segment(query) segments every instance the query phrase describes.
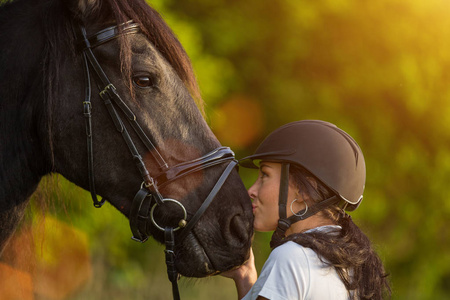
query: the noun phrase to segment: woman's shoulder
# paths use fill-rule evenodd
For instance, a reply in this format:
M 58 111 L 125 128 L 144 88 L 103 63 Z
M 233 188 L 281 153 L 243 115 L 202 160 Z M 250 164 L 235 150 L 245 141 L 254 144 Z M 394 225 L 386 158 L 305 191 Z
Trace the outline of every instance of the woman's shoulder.
M 268 299 L 304 299 L 308 290 L 309 282 L 308 260 L 303 247 L 293 242 L 289 241 L 275 248 L 271 253 L 266 261 L 256 282 L 251 291 L 251 299 L 256 299 L 257 295 L 262 296 Z
M 314 251 L 309 248 L 304 247 L 301 245 L 292 241 L 289 241 L 275 248 L 271 253 L 271 255 L 278 256 L 280 255 L 291 254 L 305 255 L 306 256 L 310 254 L 311 252 L 314 253 Z
M 300 299 L 348 299 L 347 291 L 342 281 L 334 268 L 330 266 L 319 258 L 317 254 L 311 249 L 300 245 L 292 241 L 289 241 L 274 249 L 268 259 L 269 266 L 276 270 L 280 270 L 281 277 L 291 277 L 297 284 L 298 291 L 305 297 Z M 331 289 L 323 289 L 323 286 L 333 287 Z
M 288 252 L 298 252 L 300 253 L 304 251 L 305 247 L 302 246 L 292 241 L 288 241 L 283 244 L 273 249 L 274 250 L 270 253 L 276 255 L 282 254 Z
M 289 241 L 277 247 L 272 251 L 265 263 L 273 267 L 284 268 L 288 267 L 293 269 L 297 269 L 308 270 L 307 273 L 316 272 L 320 272 L 324 270 L 324 268 L 328 270 L 329 266 L 324 261 L 320 259 L 316 252 L 310 248 L 305 247 L 292 241 Z
M 317 256 L 313 250 L 309 248 L 304 247 L 292 241 L 289 241 L 277 247 L 273 250 L 269 256 L 268 260 L 276 261 L 279 264 L 292 264 L 293 262 L 297 264 L 308 264 L 308 260 L 309 261 Z

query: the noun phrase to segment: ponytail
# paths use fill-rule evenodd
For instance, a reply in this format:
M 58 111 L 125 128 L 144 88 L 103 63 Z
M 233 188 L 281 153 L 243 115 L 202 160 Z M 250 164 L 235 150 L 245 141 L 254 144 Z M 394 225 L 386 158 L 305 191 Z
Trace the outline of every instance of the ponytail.
M 349 215 L 341 208 L 337 206 L 332 206 L 322 211 L 323 216 L 329 219 L 335 224 L 341 226 L 341 229 L 333 229 L 325 232 L 321 231 L 314 231 L 292 234 L 272 246 L 276 247 L 288 241 L 293 241 L 304 247 L 312 249 L 325 264 L 334 267 L 349 293 L 351 299 L 383 299 L 390 298 L 391 294 L 388 280 L 381 260 L 373 248 L 369 239 L 353 221 Z M 307 193 L 310 200 L 316 202 L 330 197 L 334 194 L 319 182 L 315 185 L 311 184 L 311 175 L 305 170 L 293 165 L 291 169 L 290 177 L 292 182 L 298 185 L 300 191 Z

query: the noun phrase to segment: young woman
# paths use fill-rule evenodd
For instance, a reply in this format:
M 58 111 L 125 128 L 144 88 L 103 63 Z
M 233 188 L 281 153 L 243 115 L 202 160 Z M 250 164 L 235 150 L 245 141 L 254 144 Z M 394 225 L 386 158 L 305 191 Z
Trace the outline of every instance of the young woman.
M 369 239 L 353 222 L 351 218 L 345 211 L 354 211 L 362 201 L 365 181 L 365 162 L 360 147 L 348 134 L 334 125 L 323 121 L 306 120 L 287 124 L 277 129 L 264 140 L 255 153 L 242 161 L 240 165 L 259 169 L 259 177 L 248 191 L 250 197 L 253 201 L 254 227 L 256 231 L 274 231 L 270 245 L 273 249 L 258 278 L 254 264 L 253 253 L 247 263 L 239 268 L 223 274 L 235 280 L 239 299 L 381 299 L 390 297 L 390 289 L 381 260 L 372 248 Z

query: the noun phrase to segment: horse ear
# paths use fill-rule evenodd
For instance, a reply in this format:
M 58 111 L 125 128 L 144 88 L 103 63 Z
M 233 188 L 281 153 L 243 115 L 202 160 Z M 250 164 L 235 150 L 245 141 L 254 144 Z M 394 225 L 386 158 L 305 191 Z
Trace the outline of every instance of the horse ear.
M 67 6 L 69 9 L 75 20 L 82 22 L 86 21 L 93 13 L 99 9 L 100 5 L 100 0 L 62 0 Z

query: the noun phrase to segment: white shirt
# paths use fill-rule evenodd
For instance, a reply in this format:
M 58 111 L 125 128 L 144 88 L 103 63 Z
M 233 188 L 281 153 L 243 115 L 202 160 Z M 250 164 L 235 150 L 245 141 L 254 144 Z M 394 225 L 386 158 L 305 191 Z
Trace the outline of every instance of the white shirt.
M 324 300 L 331 299 L 336 300 L 345 299 L 349 299 L 349 295 L 342 281 L 334 268 L 328 266 L 321 262 L 316 253 L 309 248 L 306 248 L 294 242 L 290 241 L 273 250 L 263 267 L 260 276 L 247 294 L 242 300 L 251 300 L 255 299 L 259 296 L 272 300 L 297 300 L 315 299 Z M 332 226 L 323 226 L 312 230 L 323 230 Z

